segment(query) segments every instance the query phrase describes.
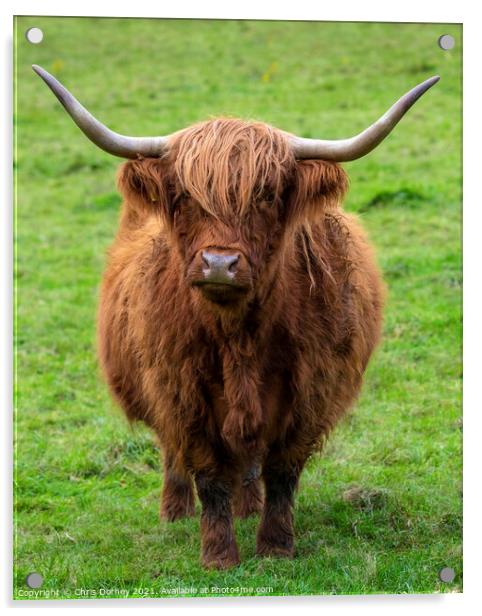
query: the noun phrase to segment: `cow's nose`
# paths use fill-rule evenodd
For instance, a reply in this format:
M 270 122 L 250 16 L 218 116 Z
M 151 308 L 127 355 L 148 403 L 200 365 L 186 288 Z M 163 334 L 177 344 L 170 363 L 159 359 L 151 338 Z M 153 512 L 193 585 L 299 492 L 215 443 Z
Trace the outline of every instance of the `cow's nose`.
M 206 251 L 202 252 L 203 269 L 204 281 L 221 284 L 229 284 L 234 282 L 236 275 L 237 267 L 240 257 L 239 253 L 217 253 Z

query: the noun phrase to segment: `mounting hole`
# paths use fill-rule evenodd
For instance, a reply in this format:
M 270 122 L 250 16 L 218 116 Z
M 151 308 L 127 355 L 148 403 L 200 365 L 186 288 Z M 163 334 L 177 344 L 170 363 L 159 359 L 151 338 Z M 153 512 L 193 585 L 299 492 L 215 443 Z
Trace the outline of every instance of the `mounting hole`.
M 447 51 L 447 50 L 451 50 L 454 46 L 455 45 L 455 41 L 454 37 L 448 34 L 444 34 L 439 37 L 438 42 L 439 45 L 441 49 Z
M 34 572 L 29 574 L 26 578 L 26 584 L 28 587 L 32 589 L 36 589 L 42 586 L 43 582 L 43 577 L 39 574 Z
M 455 577 L 455 572 L 453 568 L 449 567 L 445 567 L 440 570 L 439 575 L 440 580 L 445 583 L 451 583 L 454 581 Z
M 26 38 L 30 43 L 34 44 L 38 44 L 43 40 L 43 36 L 44 36 L 43 32 L 41 29 L 36 27 L 32 27 L 27 30 L 25 34 Z

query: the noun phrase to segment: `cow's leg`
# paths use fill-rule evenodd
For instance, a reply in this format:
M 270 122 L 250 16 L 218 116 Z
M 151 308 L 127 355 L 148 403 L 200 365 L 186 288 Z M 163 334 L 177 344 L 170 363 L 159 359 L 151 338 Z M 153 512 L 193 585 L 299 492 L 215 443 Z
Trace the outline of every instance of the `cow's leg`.
M 270 460 L 269 455 L 263 470 L 263 476 L 265 488 L 265 497 L 262 518 L 257 534 L 256 554 L 266 556 L 276 556 L 293 557 L 294 551 L 293 506 L 294 494 L 303 465 L 293 464 L 284 464 L 282 460 Z
M 201 557 L 203 565 L 209 568 L 224 569 L 240 564 L 239 555 L 234 533 L 233 521 L 231 507 L 231 501 L 233 489 L 232 481 L 228 478 L 221 475 L 216 476 L 206 472 L 195 473 L 195 481 L 199 498 L 202 505 L 201 528 L 201 538 L 202 546 Z
M 233 503 L 233 512 L 236 517 L 246 518 L 253 514 L 261 512 L 263 507 L 263 503 L 262 484 L 260 480 L 260 466 L 254 463 L 243 476 L 235 492 Z
M 161 518 L 171 522 L 181 518 L 194 515 L 194 495 L 193 491 L 192 480 L 188 472 L 174 467 L 171 456 L 166 452 L 164 463 L 164 483 L 161 502 Z

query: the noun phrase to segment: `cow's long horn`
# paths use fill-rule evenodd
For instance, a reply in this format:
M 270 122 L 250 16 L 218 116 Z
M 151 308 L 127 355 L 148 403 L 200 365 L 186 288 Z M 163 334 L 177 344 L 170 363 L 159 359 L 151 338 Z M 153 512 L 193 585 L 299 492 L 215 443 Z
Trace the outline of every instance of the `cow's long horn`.
M 359 134 L 349 139 L 335 140 L 321 140 L 297 137 L 293 135 L 289 137 L 296 158 L 303 159 L 319 159 L 330 160 L 339 162 L 350 161 L 363 157 L 375 148 L 391 131 L 413 104 L 431 87 L 439 80 L 440 76 L 434 76 L 419 84 L 404 95 L 377 121 Z
M 32 65 L 33 70 L 41 77 L 53 92 L 77 125 L 92 142 L 110 154 L 125 158 L 150 157 L 160 157 L 167 147 L 168 136 L 154 137 L 132 137 L 119 134 L 109 129 L 89 113 L 62 84 L 44 69 L 36 65 Z

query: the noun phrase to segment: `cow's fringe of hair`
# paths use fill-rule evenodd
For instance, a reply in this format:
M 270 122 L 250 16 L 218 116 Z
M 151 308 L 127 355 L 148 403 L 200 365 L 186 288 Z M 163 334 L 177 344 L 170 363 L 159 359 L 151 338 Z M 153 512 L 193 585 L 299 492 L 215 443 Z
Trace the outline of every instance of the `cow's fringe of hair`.
M 196 200 L 205 211 L 219 219 L 232 219 L 234 209 L 241 217 L 247 212 L 252 202 L 260 199 L 275 200 L 280 198 L 288 175 L 293 171 L 295 160 L 287 139 L 277 130 L 268 125 L 257 122 L 221 118 L 197 124 L 181 132 L 172 142 L 172 148 L 175 152 L 175 170 L 178 180 L 184 191 Z

